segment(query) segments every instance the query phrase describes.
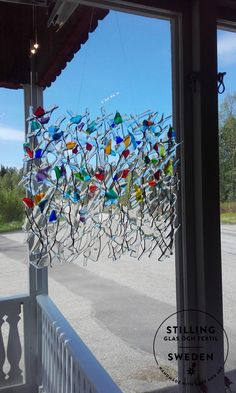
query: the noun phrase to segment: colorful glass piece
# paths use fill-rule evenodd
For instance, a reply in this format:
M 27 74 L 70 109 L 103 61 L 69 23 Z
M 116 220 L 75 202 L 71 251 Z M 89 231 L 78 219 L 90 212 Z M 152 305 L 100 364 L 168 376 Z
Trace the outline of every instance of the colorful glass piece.
M 120 113 L 117 111 L 115 115 L 114 120 L 115 125 L 118 125 L 122 123 L 123 121 Z
M 151 180 L 148 182 L 151 187 L 155 187 L 157 184 L 155 180 Z
M 35 152 L 35 158 L 37 159 L 41 158 L 43 154 L 43 150 L 41 149 L 37 149 Z
M 37 117 L 41 117 L 45 114 L 45 110 L 40 106 L 35 110 L 34 115 Z
M 27 155 L 32 159 L 34 155 L 34 153 L 32 149 L 30 147 L 28 143 L 24 143 L 23 148 Z
M 109 140 L 109 141 L 105 147 L 104 149 L 105 153 L 105 154 L 110 155 L 111 153 L 112 140 Z
M 73 124 L 79 124 L 81 122 L 82 118 L 82 116 L 80 115 L 76 115 L 78 116 L 74 116 L 70 118 L 70 123 Z
M 123 140 L 120 136 L 116 136 L 115 140 L 117 144 L 119 144 L 123 142 Z
M 31 131 L 34 131 L 32 132 L 39 130 L 41 127 L 41 125 L 38 121 L 34 120 L 33 120 L 31 124 Z
M 105 174 L 103 173 L 95 173 L 95 177 L 100 181 L 103 181 L 105 177 Z
M 124 138 L 124 142 L 126 149 L 127 149 L 130 144 L 131 138 L 129 135 Z
M 23 202 L 25 206 L 29 208 L 33 208 L 34 206 L 34 201 L 33 203 L 32 199 L 26 197 L 22 199 Z
M 112 189 L 109 189 L 105 194 L 105 195 L 107 199 L 113 199 L 111 200 L 116 199 L 119 197 L 117 193 Z
M 57 221 L 57 217 L 56 212 L 55 210 L 52 210 L 49 217 L 49 222 L 52 222 Z
M 130 153 L 129 149 L 127 149 L 123 151 L 122 154 L 126 159 L 128 157 Z
M 126 178 L 128 175 L 130 171 L 129 169 L 124 169 L 121 175 L 122 178 Z
M 44 199 L 42 200 L 38 203 L 38 207 L 39 207 L 41 213 L 43 213 L 45 207 L 48 201 L 48 199 Z
M 66 148 L 69 150 L 71 150 L 75 148 L 77 144 L 76 142 L 70 141 L 72 142 L 67 142 L 66 144 Z
M 43 198 L 44 198 L 45 194 L 46 193 L 41 192 L 43 193 L 39 193 L 34 196 L 34 201 L 37 206 Z

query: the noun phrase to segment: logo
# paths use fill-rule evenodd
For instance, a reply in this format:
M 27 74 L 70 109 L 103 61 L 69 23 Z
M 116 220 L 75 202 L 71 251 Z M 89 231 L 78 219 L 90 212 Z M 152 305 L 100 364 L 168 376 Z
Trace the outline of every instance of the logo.
M 153 346 L 153 352 L 155 360 L 161 372 L 170 380 L 176 383 L 191 386 L 197 385 L 202 386 L 207 384 L 223 372 L 224 366 L 228 356 L 229 348 L 228 337 L 223 327 L 217 319 L 208 313 L 198 310 L 189 309 L 176 312 L 167 317 L 159 326 L 154 337 Z M 224 342 L 224 360 L 222 363 L 222 357 L 219 350 L 222 346 L 222 342 Z M 198 375 L 205 375 L 200 379 Z

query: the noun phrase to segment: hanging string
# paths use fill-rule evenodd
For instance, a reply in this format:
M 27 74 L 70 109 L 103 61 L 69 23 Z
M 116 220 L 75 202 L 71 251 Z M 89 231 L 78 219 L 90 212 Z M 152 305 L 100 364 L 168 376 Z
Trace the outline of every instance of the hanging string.
M 125 47 L 120 24 L 118 12 L 116 10 L 115 15 L 117 25 L 118 33 L 119 35 L 121 48 L 123 55 L 125 67 L 127 71 L 128 82 L 131 100 L 132 100 L 131 104 L 133 108 L 133 112 L 136 113 L 136 106 L 138 105 L 135 105 L 136 101 L 136 98 L 134 92 L 132 81 L 132 76 L 130 72 L 129 71 L 128 59 L 126 54 Z
M 82 68 L 80 85 L 79 89 L 78 98 L 76 106 L 76 113 L 78 112 L 81 98 L 82 91 L 84 83 L 85 75 L 85 71 L 87 63 L 88 53 L 88 48 L 89 44 L 88 41 L 86 46 L 85 44 L 85 51 Z M 89 34 L 91 31 L 94 15 L 94 7 L 91 8 L 91 13 L 89 27 Z
M 224 77 L 226 74 L 226 72 L 219 72 L 217 75 L 217 81 L 218 83 L 217 90 L 219 94 L 223 94 L 225 90 Z

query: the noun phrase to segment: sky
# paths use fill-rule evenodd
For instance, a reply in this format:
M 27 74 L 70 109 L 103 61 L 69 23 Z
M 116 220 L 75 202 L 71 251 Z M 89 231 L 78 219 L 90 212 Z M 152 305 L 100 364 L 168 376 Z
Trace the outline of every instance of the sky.
M 163 113 L 167 116 L 172 113 L 171 70 L 171 50 L 170 23 L 166 21 L 111 11 L 104 20 L 100 21 L 96 31 L 90 34 L 89 39 L 52 85 L 44 91 L 44 104 L 45 110 L 55 104 L 59 106 L 57 117 L 70 111 L 76 114 L 83 114 L 88 107 L 92 117 L 100 115 L 101 107 L 105 107 L 107 113 L 113 113 L 117 110 L 122 113 L 137 114 L 149 109 Z M 23 158 L 24 126 L 24 103 L 22 90 L 10 90 L 1 88 L 0 93 L 0 165 L 21 167 Z M 220 102 L 227 93 L 236 91 L 236 33 L 218 31 L 218 71 L 227 73 L 225 80 L 226 90 L 224 94 L 218 97 Z

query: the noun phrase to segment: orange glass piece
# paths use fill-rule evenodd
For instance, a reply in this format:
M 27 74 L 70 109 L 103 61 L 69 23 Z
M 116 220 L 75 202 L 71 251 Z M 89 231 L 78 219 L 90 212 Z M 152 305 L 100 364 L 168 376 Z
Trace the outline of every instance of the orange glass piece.
M 70 141 L 72 142 L 67 142 L 66 144 L 66 148 L 69 150 L 71 150 L 75 148 L 77 144 L 76 142 Z
M 107 153 L 107 155 L 111 154 L 112 142 L 111 138 L 107 144 L 104 149 L 106 155 Z
M 41 200 L 42 200 L 45 195 L 45 193 L 39 193 L 34 196 L 34 201 L 37 206 Z

